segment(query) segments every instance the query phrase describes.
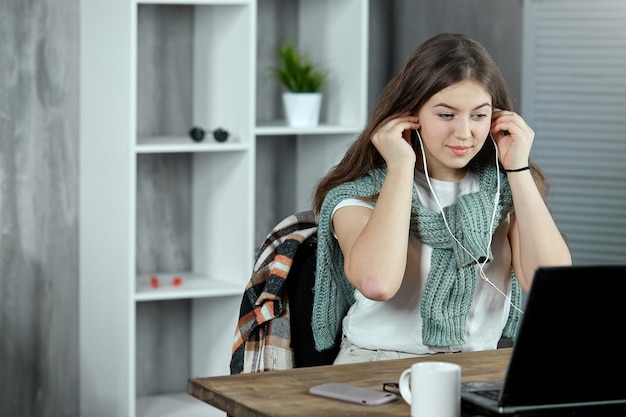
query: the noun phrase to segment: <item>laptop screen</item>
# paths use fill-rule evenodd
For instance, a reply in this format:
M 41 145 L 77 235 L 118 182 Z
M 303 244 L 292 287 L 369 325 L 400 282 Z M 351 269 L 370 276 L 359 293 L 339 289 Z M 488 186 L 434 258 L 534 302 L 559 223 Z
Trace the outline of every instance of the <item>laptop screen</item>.
M 515 343 L 500 401 L 500 406 L 514 406 L 626 399 L 626 384 L 622 379 L 626 373 L 626 350 L 621 342 L 626 322 L 626 266 L 540 267 L 536 272 Z

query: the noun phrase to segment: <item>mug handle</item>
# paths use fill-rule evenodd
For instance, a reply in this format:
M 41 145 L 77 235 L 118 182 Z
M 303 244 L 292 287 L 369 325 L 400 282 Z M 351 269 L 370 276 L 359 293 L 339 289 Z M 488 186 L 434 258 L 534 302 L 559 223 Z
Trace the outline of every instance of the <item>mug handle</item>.
M 401 375 L 399 379 L 399 389 L 402 397 L 410 406 L 412 397 L 411 393 L 410 382 L 411 368 L 407 368 L 409 369 L 404 370 Z

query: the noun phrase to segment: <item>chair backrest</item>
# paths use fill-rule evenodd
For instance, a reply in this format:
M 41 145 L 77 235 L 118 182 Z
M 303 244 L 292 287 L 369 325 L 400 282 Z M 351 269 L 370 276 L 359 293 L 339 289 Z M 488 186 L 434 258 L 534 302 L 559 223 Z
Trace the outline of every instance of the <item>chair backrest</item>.
M 291 345 L 294 356 L 295 367 L 303 367 L 332 364 L 338 353 L 339 347 L 338 343 L 333 347 L 320 352 L 316 350 L 313 335 L 311 322 L 313 309 L 313 288 L 315 280 L 315 274 L 317 254 L 317 234 L 316 233 L 304 241 L 297 250 L 287 280 L 287 288 L 290 313 Z

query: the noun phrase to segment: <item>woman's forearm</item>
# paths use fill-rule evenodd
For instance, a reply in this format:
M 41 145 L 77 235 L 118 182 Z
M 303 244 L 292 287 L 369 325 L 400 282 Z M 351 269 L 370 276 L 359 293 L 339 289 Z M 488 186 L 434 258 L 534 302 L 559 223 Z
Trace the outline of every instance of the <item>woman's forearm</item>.
M 531 172 L 527 171 L 509 173 L 508 178 L 513 196 L 515 224 L 512 243 L 514 266 L 522 287 L 528 290 L 536 268 L 542 266 L 571 265 L 571 257 L 569 249 L 532 177 Z

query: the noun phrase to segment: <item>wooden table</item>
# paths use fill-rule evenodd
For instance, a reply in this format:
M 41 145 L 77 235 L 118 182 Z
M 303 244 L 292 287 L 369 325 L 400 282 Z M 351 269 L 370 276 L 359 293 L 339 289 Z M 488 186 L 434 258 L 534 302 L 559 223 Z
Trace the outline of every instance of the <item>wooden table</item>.
M 309 387 L 326 382 L 342 382 L 373 389 L 382 390 L 382 382 L 397 382 L 402 371 L 417 361 L 444 361 L 460 364 L 462 368 L 462 382 L 503 379 L 509 360 L 511 348 L 488 351 L 434 355 L 428 357 L 392 360 L 352 364 L 323 366 L 268 372 L 192 379 L 188 380 L 188 394 L 224 411 L 234 417 L 257 417 L 338 416 L 401 416 L 406 417 L 410 415 L 409 407 L 402 399 L 379 406 L 365 406 L 314 396 L 308 393 Z

